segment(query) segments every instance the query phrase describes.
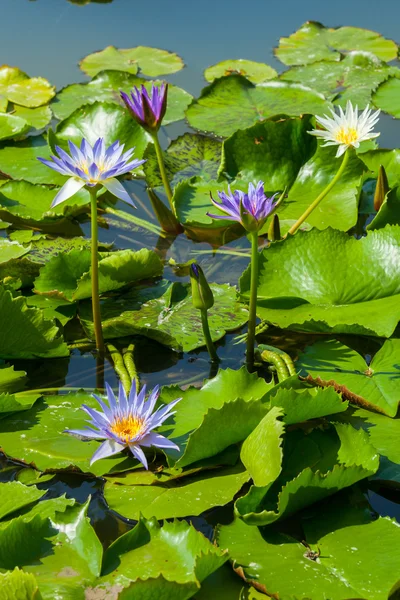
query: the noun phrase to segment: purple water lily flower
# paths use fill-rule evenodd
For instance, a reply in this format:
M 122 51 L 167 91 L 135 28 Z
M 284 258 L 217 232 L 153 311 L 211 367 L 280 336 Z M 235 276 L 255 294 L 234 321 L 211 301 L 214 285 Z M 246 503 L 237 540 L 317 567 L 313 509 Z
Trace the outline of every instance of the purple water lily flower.
M 92 419 L 87 421 L 90 425 L 81 430 L 65 430 L 65 432 L 73 435 L 90 439 L 105 440 L 92 456 L 90 464 L 102 458 L 108 457 L 118 453 L 128 447 L 135 458 L 141 462 L 147 470 L 148 464 L 141 446 L 146 447 L 169 448 L 179 450 L 177 445 L 163 436 L 152 431 L 176 412 L 172 410 L 181 398 L 175 400 L 153 412 L 160 393 L 160 387 L 156 386 L 145 401 L 146 389 L 145 384 L 138 394 L 134 380 L 128 397 L 120 382 L 118 400 L 110 386 L 106 382 L 108 405 L 98 396 L 93 394 L 103 412 L 84 405 L 81 407 Z
M 70 155 L 57 145 L 55 148 L 59 156 L 50 156 L 51 160 L 38 157 L 42 163 L 63 175 L 71 176 L 69 180 L 65 183 L 52 202 L 51 207 L 58 205 L 72 196 L 85 186 L 93 187 L 99 185 L 103 186 L 115 196 L 135 207 L 134 203 L 126 190 L 115 177 L 128 173 L 145 162 L 145 160 L 132 159 L 134 148 L 124 152 L 124 145 L 117 141 L 106 148 L 103 138 L 99 138 L 92 147 L 84 138 L 79 148 L 72 142 L 68 141 Z
M 277 203 L 273 201 L 277 195 L 276 193 L 271 197 L 267 197 L 264 192 L 264 183 L 260 180 L 255 187 L 252 183 L 249 184 L 247 193 L 239 190 L 234 190 L 233 193 L 228 185 L 228 193 L 224 192 L 217 192 L 221 202 L 216 202 L 210 193 L 212 204 L 221 211 L 225 213 L 225 215 L 206 214 L 213 219 L 230 219 L 241 223 L 247 231 L 259 231 L 265 223 L 268 217 L 273 211 Z
M 121 97 L 133 118 L 146 130 L 151 133 L 158 131 L 166 111 L 167 105 L 168 84 L 164 83 L 160 86 L 156 86 L 153 82 L 150 95 L 143 84 L 140 88 L 134 86 L 130 96 L 121 90 L 120 93 Z

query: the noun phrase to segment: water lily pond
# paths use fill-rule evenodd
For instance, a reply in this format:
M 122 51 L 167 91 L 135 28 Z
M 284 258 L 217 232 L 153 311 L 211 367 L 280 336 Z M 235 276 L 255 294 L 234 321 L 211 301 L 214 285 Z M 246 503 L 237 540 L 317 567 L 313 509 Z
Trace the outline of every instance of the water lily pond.
M 393 600 L 400 597 L 400 152 L 400 83 L 399 46 L 390 37 L 361 26 L 309 21 L 277 33 L 271 61 L 252 60 L 251 36 L 245 58 L 225 58 L 211 64 L 199 54 L 204 76 L 184 86 L 185 55 L 153 45 L 93 46 L 81 59 L 74 79 L 52 81 L 37 63 L 29 73 L 11 57 L 0 73 L 0 600 L 260 600 L 269 597 L 279 600 Z M 62 5 L 82 15 L 105 15 L 111 0 L 65 0 Z M 28 9 L 41 10 L 39 0 Z

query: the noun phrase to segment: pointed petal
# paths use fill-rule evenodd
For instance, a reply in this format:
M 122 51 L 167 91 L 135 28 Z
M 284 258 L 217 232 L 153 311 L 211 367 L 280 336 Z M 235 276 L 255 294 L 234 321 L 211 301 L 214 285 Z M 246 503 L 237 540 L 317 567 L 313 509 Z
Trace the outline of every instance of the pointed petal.
M 163 436 L 157 433 L 152 432 L 147 435 L 141 440 L 140 444 L 143 446 L 148 447 L 152 446 L 160 448 L 168 448 L 175 449 L 179 451 L 179 447 L 175 443 Z
M 144 406 L 144 410 L 146 411 L 145 418 L 149 417 L 153 411 L 158 398 L 160 394 L 160 387 L 158 384 L 152 391 L 147 401 Z
M 116 400 L 115 395 L 110 385 L 106 382 L 105 383 L 106 391 L 109 404 L 113 412 L 117 409 L 117 404 Z
M 101 182 L 102 184 L 107 190 L 118 198 L 133 206 L 135 209 L 136 207 L 134 203 L 128 193 L 119 181 L 115 178 L 110 178 Z
M 115 455 L 123 450 L 123 446 L 117 442 L 113 440 L 107 440 L 96 450 L 91 459 L 90 464 L 91 465 L 96 461 L 100 459 Z
M 132 453 L 135 457 L 140 462 L 142 463 L 146 470 L 148 470 L 148 465 L 147 460 L 142 449 L 137 445 L 130 444 L 129 447 Z
M 92 439 L 104 439 L 104 435 L 101 434 L 101 432 L 95 430 L 90 428 L 86 428 L 88 429 L 77 430 L 67 429 L 62 432 L 77 436 Z
M 72 177 L 66 182 L 55 197 L 51 205 L 51 209 L 52 208 L 63 202 L 71 197 L 79 191 L 85 184 L 85 182 L 79 179 Z
M 128 403 L 126 394 L 125 390 L 121 381 L 120 381 L 119 385 L 119 389 L 118 402 L 121 413 L 126 414 L 128 410 Z

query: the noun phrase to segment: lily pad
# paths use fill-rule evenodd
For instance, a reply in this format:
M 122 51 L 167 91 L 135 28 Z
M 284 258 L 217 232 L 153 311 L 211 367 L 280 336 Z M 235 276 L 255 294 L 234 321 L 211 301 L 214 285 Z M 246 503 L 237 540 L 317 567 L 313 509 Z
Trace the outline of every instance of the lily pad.
M 25 141 L 12 144 L 13 145 L 4 143 L 0 145 L 0 170 L 10 178 L 18 180 L 24 180 L 33 183 L 42 183 L 47 184 L 62 185 L 66 182 L 67 178 L 46 166 L 38 161 L 38 157 L 49 158 L 51 153 L 49 146 L 42 136 L 28 137 Z
M 164 154 L 165 165 L 170 183 L 174 187 L 182 180 L 196 176 L 202 177 L 203 181 L 211 180 L 217 177 L 218 169 L 221 158 L 221 151 L 222 147 L 221 142 L 212 138 L 197 134 L 186 133 L 172 142 Z M 147 161 L 144 165 L 144 170 L 146 177 L 147 184 L 151 187 L 162 186 L 162 181 L 154 146 L 153 144 L 149 144 L 144 155 Z
M 0 113 L 0 140 L 15 138 L 24 134 L 29 130 L 30 126 L 25 119 L 18 116 L 7 113 Z
M 223 155 L 219 172 L 230 180 L 239 179 L 247 182 L 264 181 L 265 189 L 271 192 L 288 188 L 293 184 L 301 168 L 313 155 L 317 146 L 316 141 L 308 133 L 313 127 L 309 115 L 299 118 L 275 117 L 256 124 L 246 129 L 241 129 L 237 131 L 223 143 Z
M 395 188 L 389 191 L 385 199 L 378 212 L 366 228 L 368 231 L 383 228 L 387 225 L 400 225 L 400 189 L 397 185 Z
M 225 76 L 229 76 L 233 74 L 238 74 L 246 77 L 253 83 L 257 84 L 275 78 L 277 74 L 276 70 L 266 64 L 243 59 L 234 59 L 230 60 L 225 60 L 207 68 L 204 72 L 205 81 L 211 82 L 220 77 Z
M 400 104 L 399 100 L 400 84 L 400 80 L 396 77 L 392 77 L 380 85 L 373 95 L 372 99 L 375 106 L 387 113 L 392 115 L 397 118 L 400 118 Z
M 10 241 L 6 239 L 0 239 L 0 264 L 4 264 L 13 259 L 19 258 L 25 255 L 30 251 L 30 247 L 26 247 L 22 245 L 15 241 Z
M 58 144 L 68 151 L 68 140 L 78 145 L 84 137 L 92 146 L 99 137 L 103 138 L 106 146 L 113 144 L 116 140 L 125 145 L 125 151 L 135 147 L 134 158 L 142 158 L 145 149 L 150 140 L 150 136 L 130 116 L 127 110 L 114 103 L 95 102 L 81 107 L 74 112 L 57 126 L 56 133 L 56 139 Z
M 365 108 L 371 101 L 372 94 L 378 86 L 391 76 L 399 76 L 400 72 L 397 68 L 388 66 L 385 62 L 378 59 L 374 54 L 363 51 L 355 51 L 349 53 L 344 59 L 338 62 L 333 62 L 324 60 L 301 66 L 292 67 L 280 76 L 280 80 L 287 81 L 294 81 L 308 85 L 328 97 L 336 97 L 333 103 L 345 106 L 348 100 L 361 109 Z
M 14 366 L 9 366 L 1 363 L 0 368 L 0 393 L 5 393 L 3 392 L 11 393 L 19 390 L 23 387 L 26 380 L 26 375 L 25 371 L 15 371 Z
M 124 49 L 118 49 L 113 46 L 108 46 L 103 50 L 96 52 L 85 57 L 80 63 L 80 67 L 84 73 L 92 77 L 104 70 L 113 70 L 124 71 L 135 75 L 139 70 L 146 75 L 152 77 L 174 73 L 182 69 L 184 65 L 183 61 L 177 54 L 155 48 L 140 46 L 134 48 Z
M 40 490 L 34 486 L 26 486 L 19 482 L 15 481 L 0 484 L 0 490 L 2 502 L 0 509 L 0 519 L 1 519 L 40 499 L 46 492 L 45 490 Z
M 72 301 L 80 300 L 92 297 L 91 278 L 91 255 L 89 249 L 80 248 L 66 253 L 60 253 L 49 260 L 47 264 L 41 269 L 39 277 L 35 281 L 35 292 L 41 294 Z M 108 253 L 99 260 L 99 289 L 100 293 L 110 292 L 126 286 L 130 283 L 162 275 L 163 266 L 159 257 L 154 251 L 143 248 L 139 251 L 125 250 Z
M 394 41 L 387 39 L 373 31 L 354 27 L 326 28 L 320 22 L 308 21 L 288 38 L 280 38 L 279 46 L 275 51 L 276 56 L 286 65 L 303 65 L 323 61 L 340 61 L 341 54 L 353 51 L 362 51 L 374 54 L 383 61 L 391 61 L 397 57 L 398 49 Z
M 154 287 L 135 289 L 116 300 L 107 298 L 102 304 L 102 326 L 105 339 L 110 339 L 134 335 L 143 335 L 179 351 L 187 352 L 206 345 L 202 329 L 200 311 L 194 308 L 192 302 L 190 285 L 178 282 L 172 283 L 164 281 Z M 236 297 L 237 293 L 235 288 L 228 285 L 210 284 L 214 295 L 215 304 L 208 312 L 211 337 L 214 342 L 224 337 L 225 333 L 239 328 L 247 322 L 248 315 L 247 310 L 240 306 Z M 90 305 L 82 302 L 79 309 L 80 320 L 87 333 L 91 338 L 94 332 Z
M 229 136 L 237 130 L 239 123 L 241 128 L 245 128 L 276 114 L 285 114 L 291 116 L 298 116 L 304 113 L 319 114 L 326 111 L 330 104 L 322 95 L 315 91 L 302 85 L 283 82 L 267 82 L 256 86 L 240 75 L 233 75 L 229 77 L 222 77 L 203 89 L 201 96 L 190 105 L 186 113 L 189 124 L 196 129 L 214 133 L 221 136 Z
M 159 81 L 150 82 L 130 74 L 119 71 L 103 71 L 86 84 L 73 84 L 65 88 L 58 93 L 52 105 L 53 112 L 58 119 L 62 120 L 68 117 L 77 109 L 84 105 L 96 102 L 111 102 L 117 104 L 121 103 L 119 92 L 121 90 L 129 93 L 134 86 L 144 85 L 150 90 L 152 83 L 162 84 Z M 168 92 L 168 104 L 166 114 L 163 120 L 164 125 L 183 119 L 185 110 L 191 101 L 193 97 L 182 89 L 170 84 Z
M 358 240 L 350 237 L 345 233 L 331 229 L 320 231 L 314 229 L 308 232 L 301 232 L 283 241 L 273 243 L 260 254 L 258 286 L 258 313 L 261 318 L 280 327 L 295 328 L 303 331 L 370 334 L 387 337 L 392 335 L 400 319 L 399 296 L 400 292 L 399 261 L 400 226 L 388 226 L 384 229 L 370 232 L 367 236 Z M 248 298 L 250 269 L 246 269 L 240 281 L 240 292 Z M 376 280 L 381 284 L 376 286 Z
M 33 128 L 38 129 L 42 129 L 46 127 L 50 122 L 52 118 L 52 114 L 51 109 L 47 106 L 43 106 L 35 108 L 29 108 L 22 106 L 14 105 L 13 114 L 17 116 L 26 120 L 29 125 Z
M 188 515 L 198 516 L 205 511 L 217 506 L 222 506 L 230 502 L 249 479 L 249 475 L 241 465 L 238 466 L 204 472 L 168 483 L 147 485 L 121 485 L 107 482 L 104 489 L 105 498 L 111 510 L 119 513 L 126 518 L 138 520 L 141 514 L 146 518 L 153 516 L 159 520 L 176 517 L 184 517 Z
M 41 106 L 48 103 L 55 94 L 55 89 L 46 79 L 38 77 L 32 78 L 17 68 L 4 66 L 0 67 L 0 95 L 6 98 L 11 102 L 20 105 L 31 108 Z
M 320 385 L 332 386 L 354 404 L 381 412 L 392 417 L 396 415 L 400 400 L 398 396 L 398 388 L 400 381 L 400 340 L 393 339 L 386 341 L 368 365 L 364 359 L 359 353 L 335 340 L 320 342 L 308 347 L 299 357 L 296 367 L 301 368 L 303 375 L 307 375 Z
M 10 292 L 0 285 L 0 314 L 7 315 L 0 332 L 0 358 L 32 358 L 43 357 L 47 358 L 68 356 L 69 352 L 67 346 L 60 335 L 59 328 L 51 321 L 45 319 L 40 309 L 28 307 L 26 301 L 23 297 L 13 298 Z
M 24 600 L 41 600 L 41 597 L 36 580 L 32 574 L 26 573 L 17 568 L 12 571 L 7 571 L 3 573 L 0 573 L 0 600 L 13 600 L 16 598 L 20 598 Z

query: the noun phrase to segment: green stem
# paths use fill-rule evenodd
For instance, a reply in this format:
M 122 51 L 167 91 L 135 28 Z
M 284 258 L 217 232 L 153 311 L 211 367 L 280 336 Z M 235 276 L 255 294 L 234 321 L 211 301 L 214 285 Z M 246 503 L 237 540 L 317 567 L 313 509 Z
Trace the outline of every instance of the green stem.
M 89 188 L 91 199 L 91 272 L 92 294 L 92 307 L 96 346 L 97 350 L 102 353 L 104 352 L 104 344 L 102 331 L 100 305 L 98 270 L 98 233 L 97 210 L 97 191 L 96 187 Z
M 250 292 L 249 313 L 246 357 L 248 366 L 252 367 L 254 363 L 254 347 L 255 339 L 256 317 L 257 290 L 258 278 L 258 232 L 251 232 L 251 275 Z
M 273 364 L 275 366 L 277 373 L 279 382 L 283 381 L 288 378 L 290 374 L 285 361 L 283 357 L 276 353 L 268 350 L 264 350 L 261 354 L 261 357 L 263 361 Z
M 155 148 L 157 158 L 162 180 L 167 198 L 172 212 L 175 216 L 175 210 L 172 201 L 173 192 L 172 191 L 167 174 L 164 161 L 163 152 L 159 141 L 157 131 L 152 136 Z
M 122 354 L 118 351 L 116 347 L 110 344 L 107 344 L 107 348 L 114 364 L 114 368 L 121 381 L 126 393 L 129 393 L 131 386 L 131 379 L 129 375 L 128 371 L 124 362 Z
M 131 381 L 135 380 L 137 391 L 139 388 L 140 383 L 138 374 L 134 360 L 134 354 L 135 348 L 134 344 L 130 344 L 128 348 L 123 351 L 123 360 L 127 371 L 130 377 Z
M 288 234 L 295 234 L 298 229 L 325 197 L 331 190 L 335 185 L 342 175 L 347 165 L 350 156 L 349 151 L 346 151 L 343 158 L 342 162 L 335 176 L 303 214 L 289 230 Z
M 200 309 L 201 314 L 202 326 L 206 344 L 207 349 L 211 359 L 214 362 L 219 362 L 219 358 L 217 354 L 211 337 L 208 320 L 208 314 L 207 309 Z

